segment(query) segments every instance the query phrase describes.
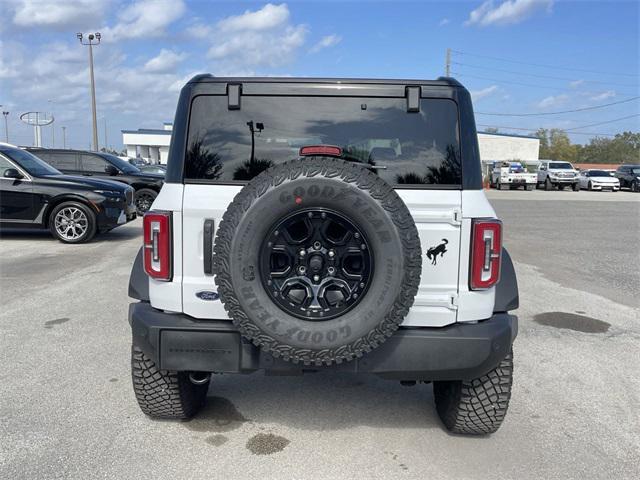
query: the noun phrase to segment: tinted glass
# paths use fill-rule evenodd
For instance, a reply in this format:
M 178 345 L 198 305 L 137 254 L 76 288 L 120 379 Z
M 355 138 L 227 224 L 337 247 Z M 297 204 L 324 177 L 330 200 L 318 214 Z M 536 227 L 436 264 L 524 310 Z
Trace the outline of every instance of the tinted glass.
M 125 173 L 138 173 L 141 171 L 137 167 L 122 159 L 114 155 L 106 153 L 102 153 L 101 156 L 107 158 L 110 163 L 121 171 Z
M 593 177 L 608 177 L 610 176 L 609 172 L 608 172 L 601 170 L 593 170 L 588 172 L 588 176 Z
M 638 175 L 640 175 L 640 167 L 631 167 L 630 170 L 633 174 Z
M 41 158 L 60 170 L 78 170 L 77 161 L 78 154 L 71 152 L 50 152 L 52 153 L 38 154 Z
M 62 173 L 39 158 L 24 150 L 17 148 L 4 148 L 0 150 L 5 155 L 15 162 L 22 168 L 30 174 L 34 176 L 59 175 Z
M 230 181 L 246 181 L 273 165 L 297 158 L 300 147 L 312 145 L 335 145 L 342 148 L 342 157 L 347 160 L 385 168 L 372 170 L 391 184 L 422 184 L 461 185 L 457 106 L 453 101 L 442 99 L 422 99 L 420 112 L 406 112 L 406 98 L 300 97 L 243 97 L 241 110 L 227 110 L 227 96 L 198 96 L 193 102 L 190 121 L 185 173 L 187 179 Z
M 81 154 L 81 158 L 82 170 L 85 172 L 105 174 L 106 170 L 106 166 L 109 164 L 104 159 L 96 155 Z
M 554 162 L 549 164 L 549 168 L 552 169 L 572 169 L 572 167 L 570 163 L 562 162 Z
M 8 161 L 8 160 L 1 156 L 0 157 L 0 178 L 4 177 L 4 172 L 8 169 L 15 169 L 15 166 Z

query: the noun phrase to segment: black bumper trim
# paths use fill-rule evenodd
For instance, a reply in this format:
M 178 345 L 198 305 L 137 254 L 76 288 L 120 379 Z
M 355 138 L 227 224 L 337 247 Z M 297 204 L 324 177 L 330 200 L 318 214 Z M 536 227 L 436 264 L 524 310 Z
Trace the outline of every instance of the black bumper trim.
M 506 313 L 495 314 L 489 319 L 475 323 L 461 323 L 439 328 L 401 328 L 382 345 L 361 358 L 345 363 L 328 367 L 311 367 L 283 361 L 263 352 L 241 336 L 231 321 L 198 320 L 183 314 L 166 313 L 155 309 L 145 302 L 130 304 L 129 321 L 132 328 L 133 342 L 158 364 L 161 369 L 183 371 L 204 371 L 220 373 L 250 373 L 260 369 L 269 374 L 299 375 L 305 371 L 323 369 L 375 374 L 388 378 L 404 380 L 465 380 L 479 377 L 491 370 L 507 355 L 517 334 L 517 317 Z

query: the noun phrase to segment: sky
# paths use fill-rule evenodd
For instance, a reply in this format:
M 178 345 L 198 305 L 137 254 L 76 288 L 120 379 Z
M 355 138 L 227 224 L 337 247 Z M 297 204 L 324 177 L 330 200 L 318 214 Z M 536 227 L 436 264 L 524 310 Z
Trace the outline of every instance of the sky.
M 43 129 L 43 145 L 62 147 L 62 127 L 65 126 L 67 147 L 90 148 L 91 124 L 88 47 L 80 45 L 75 33 L 101 32 L 101 44 L 94 48 L 99 142 L 121 150 L 123 129 L 162 128 L 162 122 L 172 122 L 180 89 L 194 74 L 209 73 L 219 76 L 255 76 L 353 77 L 431 79 L 444 75 L 446 51 L 451 48 L 451 74 L 472 92 L 478 130 L 495 125 L 500 131 L 526 135 L 540 127 L 566 129 L 574 143 L 586 143 L 595 135 L 611 135 L 623 131 L 640 131 L 640 89 L 639 48 L 640 2 L 524 0 L 382 2 L 378 1 L 289 1 L 285 3 L 166 0 L 0 0 L 0 103 L 7 116 L 10 142 L 26 146 L 33 143 L 32 129 L 18 119 L 26 111 L 52 112 L 56 122 Z M 4 140 L 3 123 L 0 138 Z

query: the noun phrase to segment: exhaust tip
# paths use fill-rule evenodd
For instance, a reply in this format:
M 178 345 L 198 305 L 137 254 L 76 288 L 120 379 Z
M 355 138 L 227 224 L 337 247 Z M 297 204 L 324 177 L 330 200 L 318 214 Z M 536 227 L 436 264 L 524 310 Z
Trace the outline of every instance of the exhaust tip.
M 208 383 L 212 374 L 205 372 L 191 372 L 189 375 L 189 379 L 193 384 L 198 385 L 202 385 Z

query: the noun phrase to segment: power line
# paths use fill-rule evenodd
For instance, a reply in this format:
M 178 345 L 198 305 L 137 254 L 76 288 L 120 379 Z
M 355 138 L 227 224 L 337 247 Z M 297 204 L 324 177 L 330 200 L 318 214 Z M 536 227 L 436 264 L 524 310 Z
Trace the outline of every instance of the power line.
M 570 71 L 575 71 L 579 72 L 621 76 L 638 77 L 640 74 L 623 73 L 615 72 L 608 72 L 586 69 L 555 65 L 541 64 L 497 57 L 486 55 L 460 51 L 456 50 L 451 50 L 451 52 L 463 55 L 473 56 L 475 57 L 491 59 L 504 62 L 517 64 L 534 66 L 544 68 L 558 69 Z
M 475 75 L 462 72 L 451 72 L 452 75 L 458 77 L 460 76 L 478 79 L 487 80 L 497 84 L 505 84 L 522 86 L 541 89 L 552 90 L 557 92 L 574 93 L 576 91 L 571 90 L 548 86 L 518 82 Z M 619 93 L 622 95 L 636 95 L 636 93 L 633 94 L 629 93 Z
M 624 120 L 636 117 L 640 117 L 640 114 L 633 114 L 635 115 L 630 115 L 628 116 L 610 120 L 602 122 L 576 127 L 565 129 L 565 131 L 569 131 L 592 127 L 601 125 L 608 124 Z
M 474 112 L 477 114 L 491 116 L 511 116 L 515 117 L 538 116 L 557 115 L 562 114 L 579 112 L 598 109 L 629 102 L 636 100 L 640 98 L 640 96 L 636 96 L 629 99 L 589 107 L 585 107 L 577 109 L 568 110 L 552 112 L 536 113 L 505 113 L 483 112 Z
M 536 74 L 496 68 L 457 62 L 450 62 L 453 64 L 467 67 L 487 70 L 518 75 L 522 75 L 530 77 L 569 81 L 575 81 L 575 78 L 553 76 Z M 584 80 L 583 78 L 582 82 L 587 83 L 592 83 L 610 86 L 638 87 L 638 84 L 625 84 L 612 82 L 593 80 Z
M 501 129 L 516 130 L 521 131 L 534 132 L 536 129 L 508 126 L 495 125 L 483 124 L 477 124 L 477 126 L 484 127 Z M 589 132 L 569 132 L 573 135 L 583 135 L 598 136 L 602 136 L 615 137 L 617 134 L 612 134 Z M 565 130 L 557 128 L 557 130 L 565 131 Z M 490 133 L 488 132 L 477 132 L 480 133 Z

